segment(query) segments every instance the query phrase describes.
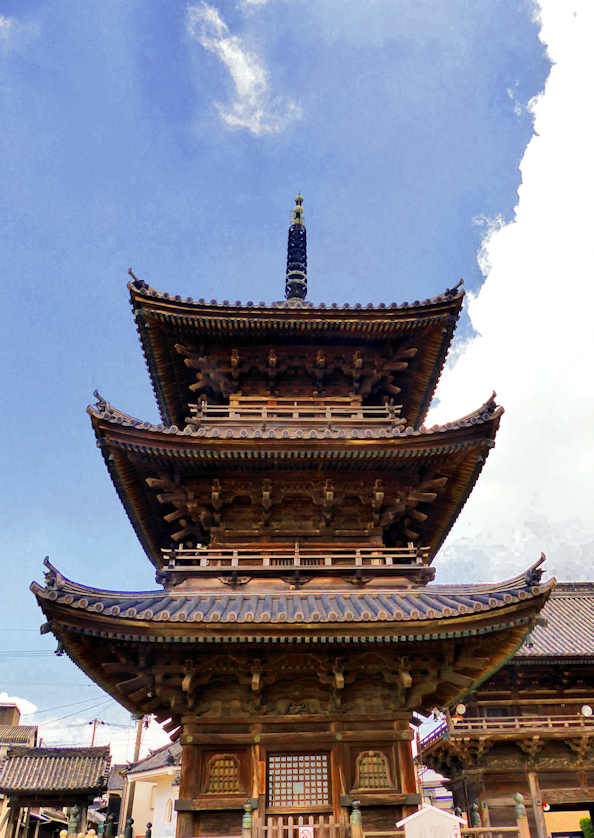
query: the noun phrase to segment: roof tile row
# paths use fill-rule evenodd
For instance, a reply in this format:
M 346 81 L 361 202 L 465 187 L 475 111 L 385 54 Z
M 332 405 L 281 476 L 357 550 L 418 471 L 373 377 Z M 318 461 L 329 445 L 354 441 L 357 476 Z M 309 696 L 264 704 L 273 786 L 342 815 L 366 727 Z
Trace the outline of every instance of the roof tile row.
M 400 303 L 380 303 L 376 305 L 370 302 L 365 306 L 360 303 L 353 304 L 345 303 L 341 305 L 335 302 L 328 304 L 320 303 L 316 306 L 312 302 L 298 299 L 275 301 L 270 303 L 249 301 L 245 304 L 240 301 L 232 303 L 228 300 L 219 302 L 213 298 L 209 301 L 165 293 L 153 288 L 143 281 L 135 278 L 128 286 L 131 292 L 148 297 L 194 305 L 226 308 L 261 309 L 294 309 L 299 308 L 323 310 L 332 309 L 376 310 L 391 309 L 406 309 L 433 305 L 464 296 L 464 292 L 460 286 L 461 284 L 438 295 L 422 301 L 416 300 L 411 303 L 407 301 Z
M 0 792 L 7 793 L 58 792 L 100 792 L 106 788 L 110 762 L 110 747 L 84 748 L 17 748 L 10 749 L 0 772 Z
M 401 622 L 420 620 L 437 620 L 442 618 L 480 613 L 514 604 L 548 591 L 554 582 L 539 584 L 531 572 L 499 586 L 457 586 L 430 588 L 356 592 L 323 592 L 251 593 L 190 594 L 175 591 L 115 592 L 88 588 L 66 580 L 45 560 L 49 570 L 46 588 L 32 582 L 31 589 L 39 599 L 88 612 L 126 619 L 156 622 L 266 623 Z

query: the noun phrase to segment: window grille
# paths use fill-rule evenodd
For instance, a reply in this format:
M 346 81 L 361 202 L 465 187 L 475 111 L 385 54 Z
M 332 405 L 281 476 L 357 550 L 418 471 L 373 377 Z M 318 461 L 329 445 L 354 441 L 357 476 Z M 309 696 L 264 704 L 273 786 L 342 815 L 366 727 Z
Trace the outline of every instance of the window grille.
M 358 778 L 357 787 L 368 789 L 378 789 L 391 787 L 389 767 L 387 757 L 382 753 L 378 751 L 368 751 L 359 755 L 358 760 Z
M 268 807 L 305 808 L 316 806 L 328 806 L 330 802 L 329 789 L 328 753 L 316 753 L 310 754 L 297 753 L 293 754 L 272 754 L 268 756 Z
M 208 766 L 207 793 L 232 793 L 240 791 L 239 772 L 239 760 L 234 756 L 229 754 L 225 754 L 211 758 Z

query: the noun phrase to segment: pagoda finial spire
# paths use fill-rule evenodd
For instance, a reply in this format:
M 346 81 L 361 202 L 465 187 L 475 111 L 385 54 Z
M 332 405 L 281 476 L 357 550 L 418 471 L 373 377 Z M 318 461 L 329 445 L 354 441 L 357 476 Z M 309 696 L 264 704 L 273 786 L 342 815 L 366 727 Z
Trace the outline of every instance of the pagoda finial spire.
M 303 196 L 299 193 L 295 200 L 295 205 L 291 215 L 291 224 L 288 235 L 287 261 L 285 291 L 286 299 L 305 299 L 307 292 L 307 251 L 306 230 L 304 222 L 303 203 Z

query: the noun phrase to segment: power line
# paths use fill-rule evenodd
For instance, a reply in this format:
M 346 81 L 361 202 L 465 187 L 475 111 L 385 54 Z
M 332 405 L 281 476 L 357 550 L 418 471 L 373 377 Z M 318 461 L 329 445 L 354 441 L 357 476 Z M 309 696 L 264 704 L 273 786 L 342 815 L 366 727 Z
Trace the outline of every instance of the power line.
M 25 685 L 31 686 L 31 679 L 16 681 L 2 681 L 2 687 L 15 687 Z M 63 681 L 59 682 L 46 682 L 35 680 L 35 687 L 42 686 L 63 687 L 65 686 Z M 91 688 L 102 689 L 95 684 L 90 684 L 86 683 L 84 684 L 69 684 L 69 689 Z
M 11 657 L 26 657 L 49 656 L 54 653 L 50 651 L 38 650 L 0 650 L 0 657 L 10 658 Z
M 105 701 L 98 703 L 94 703 L 87 707 L 81 708 L 57 718 L 58 719 L 49 719 L 42 723 L 44 724 L 48 724 L 51 722 L 57 722 L 62 720 L 76 715 L 80 713 L 84 713 L 89 711 L 98 709 L 108 705 L 113 699 L 109 699 Z
M 56 710 L 71 707 L 82 704 L 87 704 L 91 700 L 95 700 L 88 697 L 85 699 L 81 699 L 77 701 L 39 710 L 32 713 L 26 713 L 22 714 L 22 717 L 37 716 L 45 713 L 52 712 Z

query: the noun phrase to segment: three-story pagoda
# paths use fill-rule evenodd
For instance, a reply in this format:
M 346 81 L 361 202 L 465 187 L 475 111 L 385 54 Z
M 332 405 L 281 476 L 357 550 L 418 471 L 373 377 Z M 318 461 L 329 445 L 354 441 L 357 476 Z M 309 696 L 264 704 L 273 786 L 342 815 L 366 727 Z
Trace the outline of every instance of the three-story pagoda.
M 318 823 L 346 824 L 353 799 L 359 800 L 366 829 L 385 829 L 417 807 L 418 797 L 410 746 L 412 713 L 448 704 L 474 688 L 518 648 L 554 584 L 541 584 L 537 567 L 499 585 L 432 585 L 434 558 L 474 486 L 494 440 L 502 412 L 492 397 L 473 413 L 448 425 L 423 427 L 464 299 L 459 285 L 428 301 L 374 306 L 315 306 L 307 301 L 306 229 L 299 195 L 289 231 L 285 301 L 268 304 L 193 301 L 155 291 L 133 275 L 129 286 L 132 308 L 163 423 L 157 426 L 129 417 L 99 397 L 89 411 L 96 438 L 117 493 L 157 575 L 158 590 L 125 592 L 94 589 L 66 579 L 49 563 L 45 586 L 31 586 L 61 647 L 89 677 L 134 714 L 154 714 L 183 748 L 177 836 L 237 833 L 239 811 L 250 800 L 256 831 L 274 819 L 301 816 Z

